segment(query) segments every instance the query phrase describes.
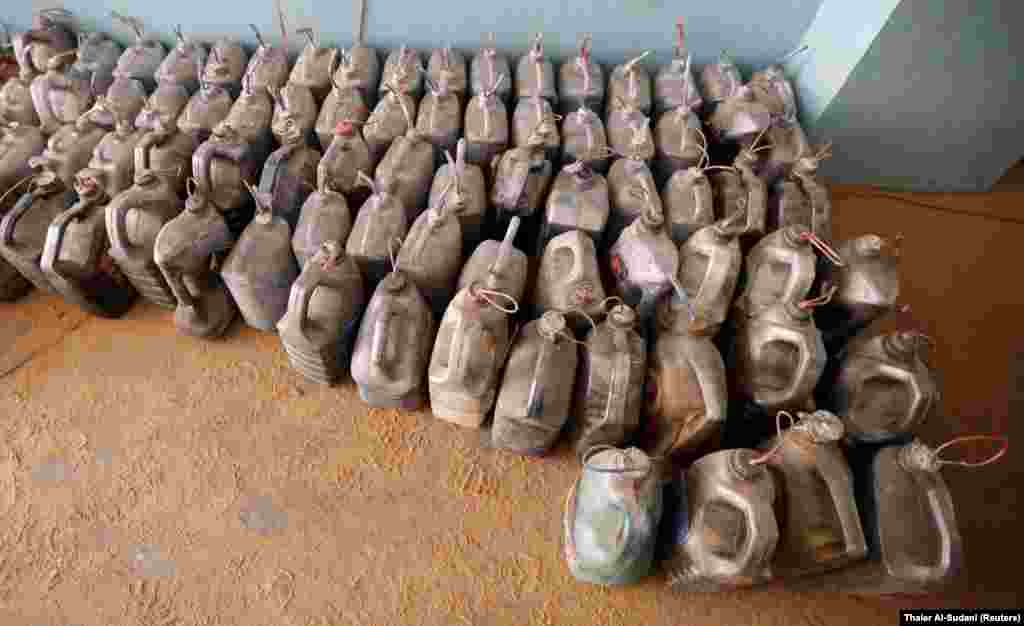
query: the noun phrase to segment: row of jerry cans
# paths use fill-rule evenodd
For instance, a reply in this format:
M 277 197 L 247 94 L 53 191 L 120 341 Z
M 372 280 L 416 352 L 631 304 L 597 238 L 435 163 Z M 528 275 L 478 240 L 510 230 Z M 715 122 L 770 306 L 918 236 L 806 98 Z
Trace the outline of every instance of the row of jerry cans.
M 567 495 L 563 519 L 565 557 L 571 572 L 580 580 L 604 585 L 633 583 L 649 573 L 659 553 L 671 586 L 682 591 L 716 591 L 777 582 L 788 589 L 841 591 L 859 593 L 922 593 L 940 589 L 961 573 L 963 550 L 951 495 L 939 472 L 944 465 L 983 466 L 1003 457 L 1009 442 L 1004 437 L 981 435 L 960 437 L 933 449 L 919 439 L 843 450 L 838 443 L 843 435 L 842 421 L 830 412 L 799 413 L 797 423 L 754 448 L 726 449 L 705 455 L 684 470 L 666 470 L 663 460 L 635 448 L 595 447 L 584 456 L 582 473 Z M 978 440 L 996 441 L 1002 446 L 983 461 L 952 461 L 939 456 L 951 446 Z

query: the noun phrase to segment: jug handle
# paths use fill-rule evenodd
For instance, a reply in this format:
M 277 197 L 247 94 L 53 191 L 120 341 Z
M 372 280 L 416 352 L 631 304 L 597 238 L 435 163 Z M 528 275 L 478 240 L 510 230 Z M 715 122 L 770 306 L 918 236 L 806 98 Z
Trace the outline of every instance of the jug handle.
M 463 347 L 464 338 L 462 332 L 465 326 L 465 319 L 461 314 L 452 332 L 452 340 L 448 348 L 448 357 L 444 375 L 438 382 L 448 382 L 461 380 L 465 369 L 465 366 L 461 359 L 464 352 Z
M 616 356 L 616 364 L 612 372 L 612 379 L 609 385 L 609 390 L 605 405 L 605 412 L 601 424 L 606 424 L 617 416 L 624 415 L 626 406 L 628 382 L 631 374 L 632 362 L 631 356 L 627 351 Z M 624 367 L 620 364 L 625 363 Z
M 184 306 L 191 309 L 196 309 L 196 300 L 189 291 L 183 280 L 183 271 L 176 269 L 168 271 L 164 271 L 163 273 L 168 282 L 169 286 L 179 302 Z
M 756 557 L 760 556 L 759 551 L 755 550 L 759 539 L 764 536 L 768 529 L 775 527 L 777 536 L 777 521 L 771 506 L 756 506 L 751 502 L 739 497 L 732 489 L 726 491 L 727 499 L 743 513 L 746 521 L 747 531 L 744 546 L 735 562 L 736 574 L 742 574 L 746 573 L 757 574 L 749 571 Z
M 49 226 L 40 263 L 42 269 L 63 279 L 62 275 L 55 269 L 54 264 L 62 246 L 64 236 L 68 225 L 79 217 L 86 207 L 80 199 L 73 206 L 57 216 Z
M 6 216 L 4 216 L 0 222 L 0 240 L 4 246 L 9 246 L 13 243 L 15 227 L 18 221 L 30 207 L 36 196 L 30 192 L 22 195 Z
M 818 455 L 819 475 L 826 485 L 833 502 L 852 502 L 850 497 L 853 492 L 852 478 L 849 467 L 842 452 L 837 448 L 833 448 L 823 455 Z M 867 545 L 856 506 L 855 501 L 851 511 L 836 507 L 836 514 L 840 522 L 846 550 L 848 556 L 855 555 L 863 556 L 867 551 Z M 820 465 L 830 466 L 828 471 Z
M 901 368 L 897 367 L 888 366 L 883 368 L 884 373 L 894 379 L 903 384 L 910 394 L 910 406 L 909 415 L 914 415 L 918 414 L 923 410 L 928 408 L 924 406 L 928 401 L 918 380 L 913 374 Z M 857 387 L 856 391 L 859 393 L 867 379 L 863 379 L 857 381 Z M 902 422 L 899 426 L 900 430 L 905 430 L 909 425 Z
M 130 209 L 127 205 L 134 195 L 131 188 L 115 197 L 106 208 L 106 224 L 111 248 L 122 254 L 127 254 L 131 246 L 128 241 L 126 218 Z
M 371 346 L 370 364 L 377 375 L 389 379 L 393 378 L 389 375 L 386 360 L 386 350 L 388 342 L 390 322 L 393 312 L 391 303 L 385 299 L 380 313 L 373 326 Z
M 564 551 L 566 560 L 571 567 L 577 562 L 577 552 L 574 531 L 577 508 L 577 492 L 580 479 L 578 477 L 571 486 L 566 499 L 565 509 L 563 517 L 563 532 L 565 539 Z
M 300 333 L 306 341 L 311 341 L 307 333 L 308 329 L 308 309 L 311 298 L 322 281 L 322 274 L 317 268 L 312 277 L 305 272 L 294 282 L 290 295 L 289 310 L 295 308 Z
M 553 357 L 557 346 L 553 341 L 543 340 L 536 359 L 533 378 L 529 388 L 527 400 L 526 413 L 527 417 L 536 418 L 540 417 L 543 411 L 544 395 L 543 387 L 551 378 Z
M 795 376 L 791 384 L 787 388 L 784 393 L 787 402 L 795 400 L 803 378 L 803 373 L 809 369 L 812 360 L 812 356 L 811 352 L 804 343 L 797 338 L 797 333 L 793 333 L 790 339 L 796 339 L 795 343 L 799 346 L 799 358 Z
M 938 563 L 928 566 L 914 566 L 915 576 L 930 581 L 938 581 L 948 574 L 955 562 L 958 564 L 961 559 L 961 540 L 954 519 L 954 509 L 948 491 L 941 490 L 933 484 L 926 487 L 928 507 L 934 521 L 939 537 L 939 545 L 940 551 Z

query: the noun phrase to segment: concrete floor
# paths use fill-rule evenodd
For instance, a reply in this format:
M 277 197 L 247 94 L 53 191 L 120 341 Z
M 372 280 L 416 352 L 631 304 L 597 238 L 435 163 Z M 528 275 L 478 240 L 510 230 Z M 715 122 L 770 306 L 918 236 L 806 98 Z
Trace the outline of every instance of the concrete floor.
M 56 297 L 35 293 L 15 304 L 0 304 L 0 623 L 5 626 L 218 625 L 328 626 L 386 624 L 562 625 L 797 624 L 896 624 L 900 606 L 1020 606 L 1022 550 L 1017 499 L 1024 481 L 1024 456 L 1012 448 L 1007 461 L 979 470 L 946 468 L 966 546 L 969 573 L 958 592 L 943 597 L 882 599 L 759 591 L 690 596 L 671 593 L 659 576 L 633 588 L 608 590 L 574 583 L 561 559 L 560 520 L 565 493 L 578 470 L 565 446 L 552 459 L 529 460 L 488 449 L 479 434 L 437 421 L 428 414 L 366 409 L 350 383 L 330 390 L 304 381 L 290 370 L 276 336 L 234 325 L 225 339 L 209 343 L 176 334 L 169 312 L 140 303 L 122 320 L 93 319 Z M 1020 442 L 1021 420 L 1010 421 L 1010 409 L 1024 410 L 1024 298 L 1013 282 L 1024 240 L 1024 186 L 986 194 L 884 196 L 863 187 L 834 190 L 839 235 L 904 233 L 904 300 L 914 311 L 887 323 L 920 328 L 939 340 L 933 358 L 943 381 L 942 411 L 923 427 L 923 438 L 935 444 L 965 432 L 1001 432 Z

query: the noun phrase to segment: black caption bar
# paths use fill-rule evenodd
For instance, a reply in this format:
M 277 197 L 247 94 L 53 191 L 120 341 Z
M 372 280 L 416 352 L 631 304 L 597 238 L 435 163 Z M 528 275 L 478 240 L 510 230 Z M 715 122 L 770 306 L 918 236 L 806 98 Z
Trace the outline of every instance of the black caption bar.
M 933 610 L 901 609 L 899 614 L 901 626 L 909 626 L 925 624 L 1022 624 L 1022 611 L 1015 609 L 1011 610 L 997 609 L 937 609 Z

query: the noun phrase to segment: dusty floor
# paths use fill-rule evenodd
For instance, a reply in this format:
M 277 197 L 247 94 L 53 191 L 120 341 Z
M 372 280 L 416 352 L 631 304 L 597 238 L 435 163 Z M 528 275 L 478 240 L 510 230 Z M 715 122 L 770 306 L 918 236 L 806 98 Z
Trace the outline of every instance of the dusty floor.
M 578 471 L 566 448 L 548 460 L 527 460 L 486 448 L 480 434 L 436 421 L 427 413 L 367 410 L 350 384 L 325 390 L 292 374 L 276 337 L 235 325 L 222 341 L 206 342 L 175 334 L 170 313 L 142 303 L 117 322 L 91 318 L 56 297 L 34 293 L 17 304 L 0 304 L 0 625 L 311 626 L 426 624 L 604 625 L 633 624 L 826 624 L 843 615 L 842 623 L 895 624 L 898 607 L 961 604 L 1019 607 L 1021 548 L 1017 501 L 1023 483 L 1024 454 L 1012 449 L 1008 462 L 980 470 L 947 469 L 965 539 L 969 570 L 962 593 L 941 598 L 884 600 L 766 591 L 694 596 L 673 595 L 658 576 L 635 588 L 607 590 L 574 583 L 561 559 L 559 525 L 564 494 Z M 919 326 L 940 341 L 933 359 L 943 373 L 945 410 L 925 427 L 925 439 L 942 442 L 952 433 L 1000 430 L 1020 442 L 1020 420 L 1009 421 L 1010 407 L 1024 409 L 1024 339 L 1020 332 L 1024 298 L 1011 277 L 1019 267 L 1024 228 L 1018 209 L 1024 196 L 1019 186 L 997 194 L 885 198 L 865 189 L 836 189 L 839 234 L 905 234 L 905 297 Z

